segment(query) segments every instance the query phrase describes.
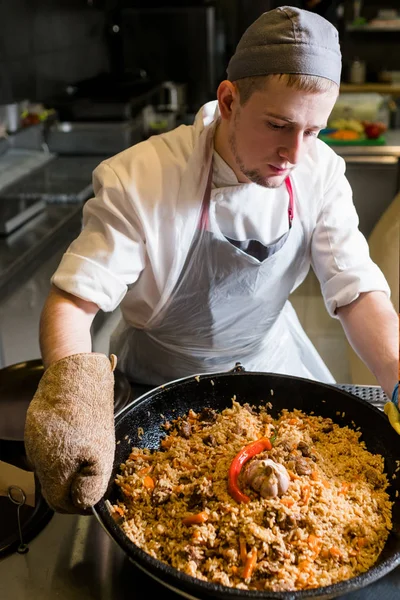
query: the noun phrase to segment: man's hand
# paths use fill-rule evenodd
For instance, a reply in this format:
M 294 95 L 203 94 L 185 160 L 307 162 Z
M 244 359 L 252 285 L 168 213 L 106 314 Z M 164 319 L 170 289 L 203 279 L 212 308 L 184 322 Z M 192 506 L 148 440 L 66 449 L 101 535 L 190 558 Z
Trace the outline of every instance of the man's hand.
M 392 426 L 400 436 L 400 412 L 399 397 L 398 393 L 399 383 L 397 383 L 393 392 L 392 401 L 386 403 L 384 409 L 387 416 Z

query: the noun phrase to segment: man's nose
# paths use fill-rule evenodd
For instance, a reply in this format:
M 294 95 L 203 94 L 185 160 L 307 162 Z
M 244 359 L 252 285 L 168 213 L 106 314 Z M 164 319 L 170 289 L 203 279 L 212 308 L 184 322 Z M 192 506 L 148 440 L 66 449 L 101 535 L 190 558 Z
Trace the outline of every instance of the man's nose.
M 304 140 L 303 139 L 303 132 L 293 132 L 285 141 L 285 145 L 279 149 L 279 155 L 291 164 L 296 165 L 300 160 L 302 152 Z

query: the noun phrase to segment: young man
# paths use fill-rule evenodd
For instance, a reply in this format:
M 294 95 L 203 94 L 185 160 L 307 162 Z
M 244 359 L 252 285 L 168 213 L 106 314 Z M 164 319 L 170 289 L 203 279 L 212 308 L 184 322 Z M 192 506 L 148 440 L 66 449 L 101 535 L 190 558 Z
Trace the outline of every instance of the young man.
M 311 263 L 318 277 L 329 314 L 340 319 L 349 339 L 389 395 L 397 382 L 397 316 L 389 300 L 389 289 L 381 272 L 370 259 L 367 244 L 360 232 L 343 161 L 316 137 L 325 125 L 338 95 L 342 62 L 336 29 L 318 15 L 284 6 L 261 16 L 244 34 L 228 67 L 228 79 L 218 87 L 218 101 L 202 107 L 191 127 L 182 127 L 138 145 L 101 164 L 94 174 L 95 197 L 84 208 L 84 230 L 69 248 L 53 278 L 54 286 L 44 309 L 41 327 L 42 353 L 47 369 L 27 415 L 26 448 L 39 476 L 46 499 L 59 511 L 84 511 L 102 496 L 110 475 L 114 452 L 112 368 L 106 356 L 91 353 L 90 325 L 99 308 L 108 312 L 121 305 L 123 319 L 111 341 L 121 369 L 134 381 L 155 385 L 193 373 L 228 370 L 240 359 L 248 370 L 271 371 L 333 382 L 333 378 L 305 334 L 288 299 L 291 292 L 305 279 Z

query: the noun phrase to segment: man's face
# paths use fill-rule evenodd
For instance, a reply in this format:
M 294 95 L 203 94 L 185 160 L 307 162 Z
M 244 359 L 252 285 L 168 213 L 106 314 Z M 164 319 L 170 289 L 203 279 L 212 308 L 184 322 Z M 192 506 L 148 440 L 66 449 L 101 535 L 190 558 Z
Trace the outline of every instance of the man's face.
M 327 120 L 337 98 L 336 92 L 315 93 L 299 91 L 289 87 L 280 79 L 271 78 L 266 81 L 265 88 L 261 91 L 255 91 L 245 105 L 241 107 L 237 89 L 232 102 L 228 130 L 228 140 L 230 149 L 238 169 L 246 179 L 264 187 L 273 188 L 279 187 L 314 144 L 320 130 L 326 126 Z

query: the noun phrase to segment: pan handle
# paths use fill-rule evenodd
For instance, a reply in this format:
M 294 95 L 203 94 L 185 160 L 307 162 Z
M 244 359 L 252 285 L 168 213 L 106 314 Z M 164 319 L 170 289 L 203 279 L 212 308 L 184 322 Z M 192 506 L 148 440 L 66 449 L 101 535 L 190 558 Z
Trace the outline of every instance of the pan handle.
M 239 362 L 237 362 L 236 361 L 235 366 L 232 370 L 228 371 L 230 373 L 240 373 L 245 371 L 245 367 Z

